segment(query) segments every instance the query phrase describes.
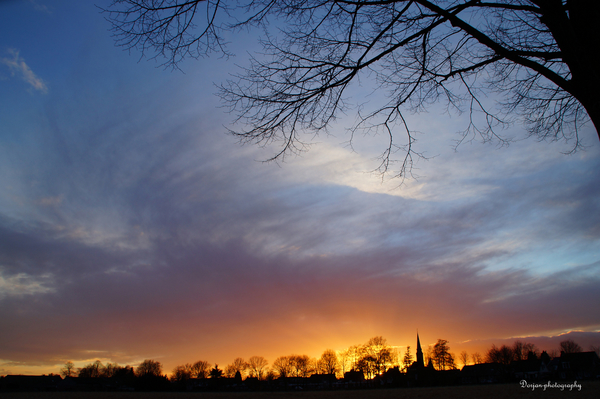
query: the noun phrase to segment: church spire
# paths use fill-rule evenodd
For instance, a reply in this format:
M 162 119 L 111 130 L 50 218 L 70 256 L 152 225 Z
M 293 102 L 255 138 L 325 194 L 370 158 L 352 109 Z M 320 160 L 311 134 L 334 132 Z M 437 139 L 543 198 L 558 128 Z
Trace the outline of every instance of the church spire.
M 417 331 L 417 340 L 416 359 L 416 366 L 419 368 L 425 368 L 423 354 L 421 346 L 419 336 Z

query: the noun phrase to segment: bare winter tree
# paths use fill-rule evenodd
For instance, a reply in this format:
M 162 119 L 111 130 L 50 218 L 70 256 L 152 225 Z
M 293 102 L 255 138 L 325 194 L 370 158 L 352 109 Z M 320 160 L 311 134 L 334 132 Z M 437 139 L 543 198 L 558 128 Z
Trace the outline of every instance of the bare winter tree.
M 295 377 L 301 377 L 306 378 L 310 376 L 314 371 L 312 367 L 311 360 L 308 355 L 292 355 L 288 357 L 290 357 L 291 367 L 291 374 Z
M 146 359 L 138 365 L 136 371 L 136 375 L 142 377 L 160 377 L 162 374 L 162 366 L 161 362 L 148 359 Z
M 537 359 L 539 356 L 539 351 L 535 344 L 529 343 L 524 343 L 523 348 L 524 353 L 527 359 Z
M 479 353 L 480 352 L 476 352 L 471 355 L 471 357 L 474 365 L 475 364 L 482 364 L 484 361 L 482 357 Z
M 83 377 L 94 378 L 103 377 L 103 372 L 104 366 L 99 359 L 94 362 L 89 364 L 84 367 L 79 369 L 78 374 L 79 377 Z
M 361 345 L 352 345 L 345 350 L 340 352 L 339 359 L 340 357 L 340 363 L 341 371 L 342 375 L 349 371 L 355 370 L 361 354 Z
M 199 360 L 192 365 L 190 369 L 193 378 L 207 378 L 209 374 L 210 369 L 210 365 L 207 361 L 201 360 Z
M 450 370 L 456 368 L 454 357 L 449 351 L 448 340 L 438 339 L 437 343 L 434 345 L 432 355 L 432 360 L 436 369 L 439 370 Z
M 229 365 L 227 366 L 226 371 L 226 375 L 229 372 L 232 378 L 235 374 L 239 372 L 241 377 L 245 377 L 246 371 L 248 368 L 248 363 L 242 358 L 238 357 Z
M 410 350 L 410 346 L 407 346 L 403 359 L 403 369 L 404 371 L 408 370 L 408 368 L 413 362 L 413 357 Z
M 183 365 L 179 365 L 174 368 L 171 374 L 171 379 L 172 381 L 181 382 L 188 380 L 193 377 L 192 364 L 186 363 L 188 364 Z
M 513 356 L 514 360 L 517 361 L 525 360 L 527 356 L 527 352 L 524 350 L 524 346 L 523 342 L 516 340 L 513 344 L 512 348 Z
M 463 365 L 464 366 L 466 366 L 468 362 L 469 357 L 467 352 L 466 351 L 462 351 L 459 355 L 459 359 Z
M 567 340 L 559 342 L 561 352 L 568 353 L 575 353 L 582 352 L 582 350 L 581 346 L 572 340 Z
M 76 369 L 74 363 L 71 361 L 67 361 L 64 366 L 65 367 L 61 368 L 60 373 L 63 377 L 71 377 L 76 375 Z
M 581 125 L 591 120 L 600 136 L 600 71 L 596 62 L 596 49 L 600 48 L 600 35 L 596 24 L 600 17 L 600 2 L 579 0 L 328 0 L 116 0 L 104 11 L 112 24 L 117 43 L 128 49 L 139 49 L 142 54 L 166 59 L 164 65 L 176 68 L 186 57 L 198 58 L 216 51 L 228 55 L 223 36 L 226 31 L 254 27 L 265 28 L 262 53 L 233 80 L 222 85 L 221 96 L 238 114 L 241 128 L 232 130 L 242 141 L 261 144 L 279 143 L 274 159 L 307 149 L 302 135 L 326 131 L 339 116 L 356 107 L 358 119 L 350 128 L 350 136 L 360 131 L 385 134 L 387 141 L 379 171 L 405 175 L 413 164 L 415 136 L 405 117 L 406 111 L 422 111 L 431 103 L 442 102 L 451 110 L 466 111 L 471 117 L 458 141 L 474 138 L 507 142 L 498 133 L 501 128 L 513 122 L 523 123 L 530 134 L 546 140 L 568 140 L 577 150 Z M 348 100 L 350 88 L 360 80 L 374 83 L 375 91 L 385 92 L 385 101 L 372 104 L 351 104 Z M 393 165 L 396 151 L 401 151 L 399 166 Z M 267 30 L 271 22 L 277 33 Z
M 499 363 L 507 367 L 515 359 L 514 354 L 512 348 L 505 345 L 503 345 L 499 348 L 494 345 L 488 350 L 486 357 L 486 362 L 491 363 Z
M 251 356 L 248 362 L 248 368 L 249 376 L 256 378 L 260 380 L 264 379 L 267 373 L 267 369 L 268 363 L 264 357 L 260 356 Z
M 293 367 L 292 362 L 292 356 L 279 356 L 273 363 L 272 368 L 275 373 L 281 378 L 285 378 L 291 375 Z
M 361 359 L 368 360 L 369 366 L 368 368 L 373 370 L 374 375 L 381 374 L 387 370 L 391 364 L 392 360 L 392 353 L 391 348 L 386 339 L 381 336 L 375 336 L 362 346 L 361 350 L 362 354 Z
M 120 366 L 116 363 L 112 363 L 108 362 L 104 367 L 102 371 L 103 376 L 108 377 L 113 377 L 123 368 Z
M 335 351 L 330 349 L 326 349 L 323 353 L 318 361 L 317 366 L 318 372 L 322 374 L 330 374 L 334 375 L 340 370 L 338 357 Z

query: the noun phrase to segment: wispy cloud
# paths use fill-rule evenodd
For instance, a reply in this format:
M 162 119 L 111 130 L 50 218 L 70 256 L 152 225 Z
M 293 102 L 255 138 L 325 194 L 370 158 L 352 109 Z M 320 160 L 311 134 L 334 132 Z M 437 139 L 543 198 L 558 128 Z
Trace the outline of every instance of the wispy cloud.
M 20 57 L 19 51 L 13 49 L 9 49 L 8 52 L 11 56 L 0 59 L 0 62 L 9 68 L 13 76 L 19 76 L 33 88 L 43 93 L 48 93 L 48 88 L 45 82 L 33 72 L 22 57 Z
M 52 292 L 52 288 L 48 287 L 46 284 L 49 279 L 49 275 L 43 275 L 38 278 L 22 273 L 10 276 L 5 276 L 0 273 L 0 298 L 7 296 L 18 296 L 40 294 Z
M 41 4 L 35 0 L 29 0 L 29 2 L 33 7 L 36 11 L 42 12 L 44 13 L 51 14 L 51 12 L 47 5 Z

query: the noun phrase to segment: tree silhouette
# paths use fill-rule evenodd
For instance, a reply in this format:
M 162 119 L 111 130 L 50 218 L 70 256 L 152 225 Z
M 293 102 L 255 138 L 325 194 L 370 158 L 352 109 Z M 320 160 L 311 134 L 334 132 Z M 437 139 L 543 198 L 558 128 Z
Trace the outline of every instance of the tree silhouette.
M 503 345 L 498 349 L 494 344 L 488 351 L 486 357 L 486 361 L 490 363 L 499 363 L 507 367 L 514 359 L 514 354 L 512 348 L 505 345 Z
M 102 376 L 107 377 L 112 377 L 122 368 L 116 363 L 107 362 L 102 369 L 102 373 L 101 371 Z
M 158 361 L 147 359 L 138 365 L 136 370 L 136 374 L 140 377 L 158 377 L 162 376 L 162 364 Z
M 96 360 L 96 361 L 85 366 L 79 369 L 78 375 L 79 377 L 96 378 L 103 376 L 103 372 L 104 366 L 100 360 Z
M 261 356 L 252 356 L 248 362 L 248 369 L 250 377 L 253 377 L 261 380 L 266 377 L 267 368 L 268 364 L 267 360 Z
M 242 376 L 240 372 L 241 371 L 236 371 L 235 375 L 232 377 L 235 379 L 236 383 L 241 383 L 243 381 Z
M 523 350 L 526 355 L 527 360 L 528 359 L 533 358 L 537 359 L 539 355 L 539 351 L 535 344 L 531 343 L 524 343 L 523 346 Z
M 474 364 L 481 364 L 483 363 L 483 359 L 479 352 L 476 352 L 472 354 L 471 357 Z
M 60 374 L 64 377 L 71 377 L 75 375 L 76 374 L 75 370 L 75 366 L 73 362 L 71 361 L 67 361 L 64 366 L 60 371 Z
M 527 355 L 527 353 L 524 349 L 524 344 L 520 341 L 516 340 L 513 344 L 512 351 L 513 355 L 513 359 L 516 361 L 520 361 L 525 359 Z
M 192 365 L 188 363 L 188 364 L 177 366 L 173 369 L 171 376 L 171 381 L 182 382 L 188 380 L 193 377 L 192 366 Z
M 282 378 L 285 378 L 291 375 L 293 367 L 291 356 L 279 356 L 273 363 L 272 368 L 277 375 Z
M 330 374 L 335 375 L 339 370 L 339 363 L 336 352 L 330 349 L 328 349 L 323 352 L 317 363 L 318 368 L 318 372 L 322 374 Z
M 368 354 L 364 354 L 359 360 L 356 367 L 359 371 L 363 373 L 364 377 L 367 379 L 371 379 L 375 377 L 378 373 L 377 360 L 374 356 Z
M 210 376 L 210 378 L 217 379 L 217 378 L 221 378 L 223 374 L 223 372 L 222 370 L 218 368 L 218 364 L 215 364 L 214 368 L 211 369 L 209 374 Z
M 574 149 L 578 147 L 580 126 L 591 119 L 600 137 L 600 80 L 595 51 L 600 47 L 600 36 L 596 27 L 600 14 L 600 2 L 577 0 L 510 0 L 500 1 L 456 0 L 452 1 L 404 0 L 236 0 L 225 1 L 149 0 L 116 0 L 105 11 L 112 25 L 117 44 L 153 57 L 165 57 L 164 65 L 175 68 L 186 57 L 197 58 L 217 51 L 229 56 L 223 36 L 227 32 L 253 27 L 268 28 L 270 22 L 276 20 L 277 34 L 268 34 L 261 41 L 264 50 L 233 80 L 221 85 L 221 97 L 238 115 L 242 128 L 231 130 L 244 142 L 267 144 L 277 141 L 280 145 L 273 158 L 307 149 L 301 134 L 326 131 L 336 119 L 351 109 L 357 109 L 357 122 L 350 127 L 351 136 L 360 131 L 384 134 L 387 139 L 379 168 L 382 173 L 391 172 L 396 151 L 404 151 L 396 174 L 403 175 L 410 171 L 415 151 L 413 145 L 415 137 L 405 118 L 406 111 L 423 111 L 434 102 L 442 102 L 450 110 L 465 111 L 471 116 L 460 140 L 478 137 L 485 141 L 499 139 L 499 129 L 515 121 L 525 125 L 530 134 L 549 140 L 574 140 Z M 359 81 L 373 83 L 375 91 L 384 93 L 385 100 L 373 100 L 373 104 L 351 104 L 348 100 L 350 88 Z
M 381 336 L 377 336 L 370 339 L 362 348 L 363 355 L 361 358 L 363 366 L 371 374 L 371 367 L 374 375 L 384 373 L 392 361 L 392 354 L 390 346 L 387 344 L 387 340 Z
M 210 370 L 210 365 L 207 361 L 201 360 L 196 362 L 191 366 L 191 368 L 192 376 L 196 378 L 207 378 Z
M 229 377 L 234 377 L 235 375 L 239 373 L 240 377 L 241 378 L 245 373 L 248 367 L 248 365 L 246 361 L 242 358 L 238 357 L 239 358 L 234 359 L 234 361 L 226 367 L 224 374 Z
M 434 345 L 432 353 L 431 358 L 436 369 L 439 370 L 456 369 L 454 358 L 452 354 L 449 351 L 448 340 L 438 339 L 437 343 Z
M 353 371 L 357 369 L 356 365 L 357 365 L 358 361 L 360 358 L 360 345 L 352 345 L 345 350 L 340 353 L 340 361 L 341 371 L 343 375 L 348 371 Z
M 115 370 L 112 376 L 112 378 L 113 378 L 125 384 L 130 384 L 134 379 L 135 381 L 135 374 L 133 368 L 129 366 L 118 366 Z
M 582 352 L 582 347 L 572 340 L 566 340 L 560 342 L 560 348 L 561 352 L 568 353 L 575 353 Z
M 413 361 L 413 357 L 410 350 L 410 346 L 407 346 L 405 353 L 403 357 L 403 366 L 404 370 L 407 370 L 410 365 L 411 365 Z
M 311 364 L 311 359 L 306 355 L 291 355 L 290 360 L 292 368 L 291 369 L 291 374 L 296 377 L 305 377 L 303 378 L 309 377 L 314 370 Z

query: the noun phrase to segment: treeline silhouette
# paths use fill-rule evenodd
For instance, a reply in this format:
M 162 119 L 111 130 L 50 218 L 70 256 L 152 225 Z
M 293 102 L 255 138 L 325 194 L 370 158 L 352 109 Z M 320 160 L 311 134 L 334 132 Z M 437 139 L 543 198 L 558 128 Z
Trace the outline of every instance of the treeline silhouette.
M 186 386 L 191 381 L 205 387 L 216 386 L 215 380 L 227 380 L 232 384 L 241 384 L 245 381 L 251 385 L 266 381 L 298 381 L 304 379 L 310 379 L 328 382 L 342 380 L 358 382 L 368 382 L 386 375 L 401 374 L 406 375 L 417 372 L 415 357 L 410 345 L 402 354 L 381 336 L 377 336 L 360 345 L 354 345 L 342 351 L 325 350 L 318 359 L 296 354 L 280 356 L 270 364 L 263 356 L 252 356 L 248 360 L 238 357 L 231 363 L 222 368 L 205 360 L 201 360 L 176 366 L 167 377 L 161 363 L 155 360 L 148 359 L 139 364 L 136 368 L 109 363 L 103 364 L 98 360 L 76 370 L 73 362 L 67 362 L 61 370 L 62 377 L 103 378 L 132 382 L 137 380 L 156 386 L 169 382 L 173 385 Z M 560 354 L 578 353 L 583 351 L 580 345 L 571 340 L 562 341 L 557 349 L 549 353 L 540 350 L 533 344 L 517 340 L 510 346 L 504 345 L 500 346 L 492 345 L 484 355 L 477 352 L 469 354 L 464 350 L 457 356 L 450 351 L 449 341 L 439 338 L 436 343 L 422 351 L 424 363 L 429 371 L 458 371 L 459 367 L 492 364 L 500 365 L 505 374 L 510 366 L 524 362 L 548 364 Z M 592 346 L 591 351 L 599 352 L 600 347 Z
M 581 346 L 571 340 L 562 341 L 557 349 L 549 353 L 540 350 L 532 343 L 516 341 L 511 345 L 492 346 L 483 354 L 462 352 L 457 356 L 450 351 L 449 341 L 442 339 L 422 350 L 417 336 L 417 345 L 414 355 L 410 345 L 402 354 L 381 336 L 375 336 L 362 345 L 354 345 L 342 351 L 325 350 L 318 359 L 296 354 L 277 357 L 271 364 L 262 356 L 253 356 L 246 360 L 239 357 L 223 368 L 203 360 L 176 366 L 167 377 L 160 361 L 146 359 L 136 367 L 108 363 L 104 364 L 99 360 L 77 369 L 72 361 L 66 362 L 59 375 L 42 376 L 51 379 L 35 381 L 41 388 L 35 390 L 133 390 L 138 391 L 191 390 L 259 390 L 326 389 L 426 386 L 519 381 L 524 378 L 533 381 L 551 377 L 557 379 L 575 378 L 579 380 L 600 377 L 600 347 L 592 345 L 590 352 L 583 352 Z M 34 385 L 34 380 L 27 380 L 26 376 L 7 376 L 0 379 L 1 390 L 24 390 Z

